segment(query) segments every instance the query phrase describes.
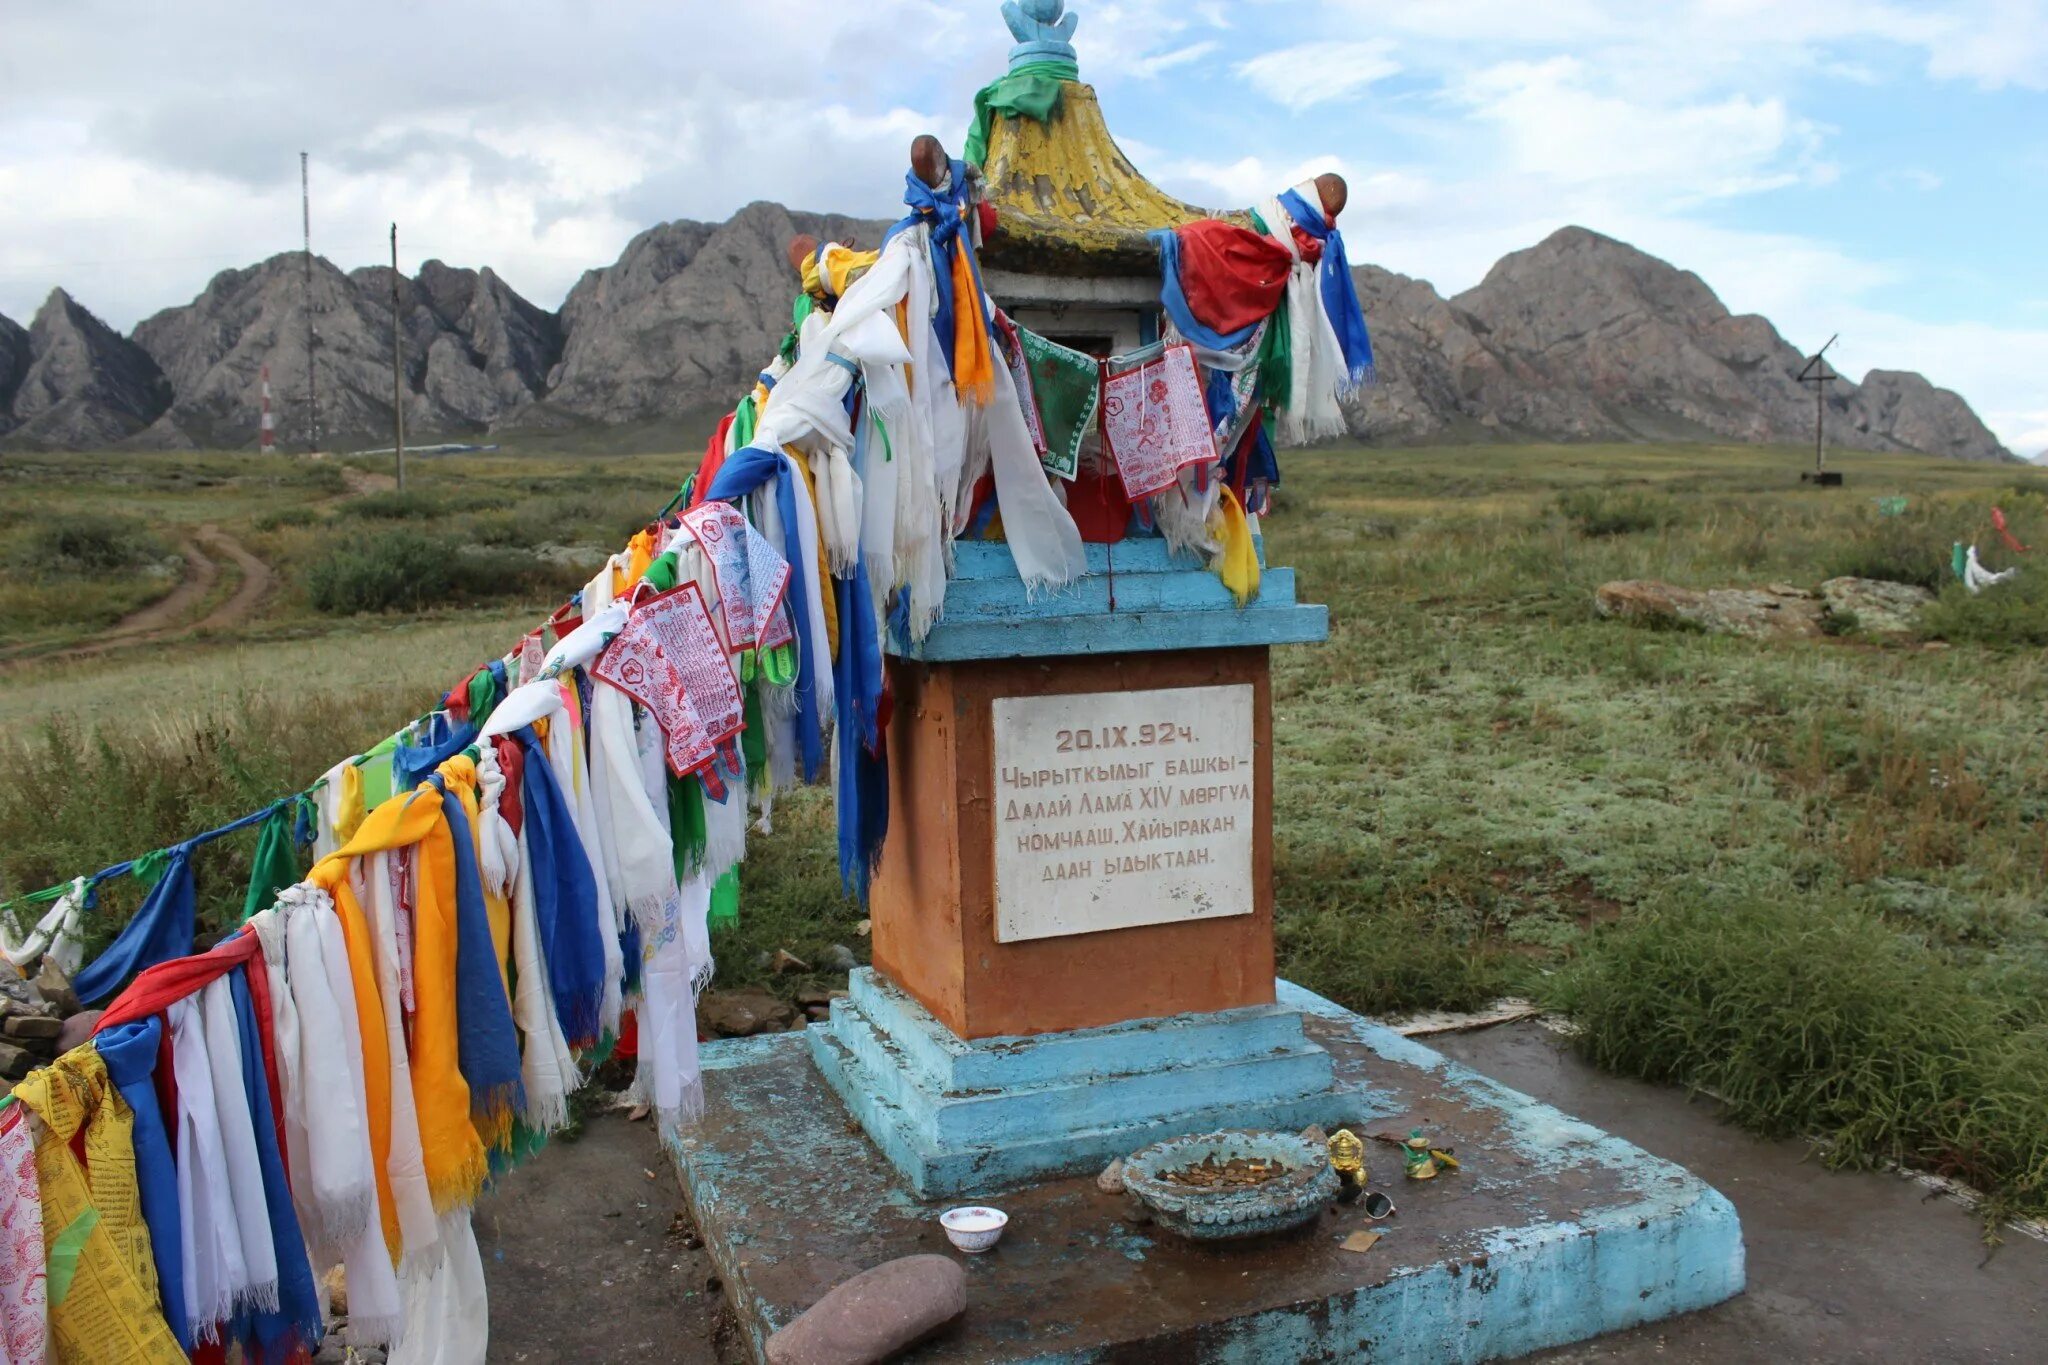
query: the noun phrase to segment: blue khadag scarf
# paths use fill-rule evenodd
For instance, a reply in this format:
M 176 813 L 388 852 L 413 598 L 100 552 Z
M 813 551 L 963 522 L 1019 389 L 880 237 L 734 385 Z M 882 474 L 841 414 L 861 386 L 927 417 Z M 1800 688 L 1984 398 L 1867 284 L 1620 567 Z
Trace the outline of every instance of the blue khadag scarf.
M 1342 347 L 1348 381 L 1353 386 L 1370 381 L 1375 366 L 1369 336 L 1345 250 L 1343 234 L 1327 221 L 1320 204 L 1312 205 L 1296 190 L 1287 190 L 1277 198 L 1297 226 L 1324 245 L 1318 281 L 1323 306 Z
M 164 870 L 115 940 L 77 975 L 72 985 L 81 1002 L 89 1006 L 101 1003 L 133 975 L 149 967 L 187 955 L 193 950 L 196 928 L 195 888 L 190 860 L 195 843 L 189 842 L 167 849 Z
M 837 768 L 838 848 L 843 887 L 865 904 L 872 871 L 878 863 L 889 820 L 888 770 L 881 718 L 885 674 L 864 550 L 857 551 L 853 576 L 833 581 L 841 647 L 835 670 L 839 757 Z M 856 471 L 865 477 L 870 450 L 867 421 L 857 421 L 853 460 Z
M 193 1328 L 186 1316 L 183 1281 L 182 1242 L 174 1160 L 153 1080 L 162 1036 L 162 1018 L 152 1016 L 98 1033 L 92 1040 L 114 1084 L 133 1112 L 132 1141 L 141 1211 L 149 1233 L 165 1321 L 181 1346 L 189 1352 L 194 1344 Z
M 569 1046 L 583 1050 L 597 1044 L 601 1024 L 604 987 L 604 956 L 594 877 L 573 821 L 573 816 L 535 731 L 530 725 L 515 733 L 527 756 L 522 768 L 522 796 L 537 929 L 559 1020 Z
M 825 656 L 826 642 L 811 639 L 808 596 L 815 583 L 815 565 L 807 569 L 802 549 L 794 483 L 786 461 L 778 452 L 750 446 L 732 453 L 718 469 L 705 499 L 734 502 L 775 480 L 774 494 L 782 526 L 784 543 L 778 548 L 792 568 L 788 589 L 791 624 L 798 638 L 795 721 L 803 780 L 816 782 L 824 763 L 823 735 L 816 694 L 817 660 Z
M 312 1352 L 323 1338 L 323 1322 L 320 1300 L 294 1208 L 278 1142 L 261 1037 L 245 966 L 228 973 L 238 1023 L 245 1092 L 249 1104 L 278 1274 L 279 1309 L 251 1314 L 236 1320 L 235 1333 L 244 1344 L 244 1358 L 254 1365 L 285 1365 L 302 1351 Z
M 444 779 L 438 772 L 429 779 L 440 795 L 454 849 L 457 941 L 456 970 L 459 1068 L 470 1090 L 472 1115 L 485 1118 L 520 1109 L 524 1102 L 518 1039 L 497 958 L 469 820 L 460 798 L 448 790 Z
M 929 223 L 936 296 L 932 327 L 950 375 L 954 372 L 955 308 L 961 306 L 955 297 L 952 266 L 957 253 L 965 251 L 976 297 L 965 305 L 979 308 L 984 291 L 970 236 L 964 231 L 969 181 L 966 162 L 952 158 L 948 186 L 943 193 L 925 184 L 914 169 L 907 173 L 903 201 L 912 211 L 885 233 L 883 246 L 908 227 L 920 222 Z

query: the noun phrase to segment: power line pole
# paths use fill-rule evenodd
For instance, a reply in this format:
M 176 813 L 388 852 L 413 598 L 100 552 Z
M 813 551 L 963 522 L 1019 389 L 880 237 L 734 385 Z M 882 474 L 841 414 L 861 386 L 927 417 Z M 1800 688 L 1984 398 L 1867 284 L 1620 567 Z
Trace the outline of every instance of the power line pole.
M 402 493 L 405 486 L 405 452 L 403 410 L 402 354 L 402 317 L 397 248 L 397 229 L 394 221 L 390 232 L 391 250 L 393 328 L 393 381 L 394 403 L 393 416 L 397 490 Z
M 308 152 L 301 151 L 302 192 L 302 228 L 303 232 L 302 275 L 306 329 L 307 385 L 309 452 L 319 450 L 321 441 L 315 360 L 318 337 L 315 325 L 312 277 L 312 256 L 310 248 L 310 206 Z
M 1840 474 L 1829 475 L 1825 468 L 1824 425 L 1827 386 L 1839 377 L 1829 367 L 1824 358 L 1827 350 L 1838 340 L 1838 336 L 1831 338 L 1808 362 L 1796 378 L 1802 385 L 1809 384 L 1814 388 L 1816 399 L 1815 468 L 1811 475 L 1802 475 L 1802 481 L 1808 481 L 1821 486 L 1837 486 L 1843 481 Z

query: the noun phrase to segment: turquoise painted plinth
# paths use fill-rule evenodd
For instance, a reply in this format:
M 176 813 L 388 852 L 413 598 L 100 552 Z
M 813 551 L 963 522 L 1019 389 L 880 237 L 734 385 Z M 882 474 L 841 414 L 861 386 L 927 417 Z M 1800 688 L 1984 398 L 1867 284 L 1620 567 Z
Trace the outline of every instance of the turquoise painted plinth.
M 900 657 L 932 662 L 1312 643 L 1328 638 L 1328 607 L 1298 603 L 1293 569 L 1265 568 L 1258 596 L 1241 609 L 1223 583 L 1195 557 L 1174 554 L 1162 539 L 1138 537 L 1107 545 L 1087 544 L 1088 573 L 1058 592 L 1027 593 L 1007 544 L 963 540 L 954 545 L 955 565 L 942 616 L 924 640 L 913 644 L 892 635 L 888 649 Z M 1263 538 L 1257 547 L 1264 566 Z
M 1050 1175 L 1097 1171 L 1111 1159 L 1168 1137 L 1227 1128 L 1298 1129 L 1327 1118 L 1334 1066 L 1328 1053 L 1305 1038 L 1300 1009 L 1276 1005 L 1146 1020 L 1031 1037 L 962 1040 L 908 995 L 869 968 L 852 973 L 849 998 L 835 1002 L 829 1022 L 806 1031 L 818 1071 L 911 1188 L 922 1196 L 993 1193 Z M 1363 1095 L 1356 1097 L 1359 1121 L 1371 1111 Z
M 1404 1182 L 1392 1149 L 1368 1142 L 1369 1184 L 1392 1193 L 1399 1213 L 1370 1223 L 1359 1204 L 1342 1205 L 1290 1236 L 1222 1249 L 1197 1245 L 1132 1218 L 1123 1198 L 1099 1193 L 1090 1174 L 1034 1182 L 991 1200 L 1011 1217 L 1004 1239 L 989 1255 L 958 1258 L 967 1276 L 967 1314 L 915 1352 L 917 1364 L 1128 1365 L 1132 1360 L 1244 1365 L 1371 1360 L 1376 1365 L 1475 1365 L 1556 1347 L 1713 1305 L 1743 1291 L 1746 1265 L 1739 1221 L 1728 1199 L 1678 1166 L 1487 1078 L 1383 1027 L 1283 982 L 1278 1003 L 1333 1060 L 1336 1076 L 1315 1119 L 1326 1126 L 1373 1113 L 1362 1133 L 1397 1132 L 1419 1125 L 1456 1150 L 1464 1168 L 1427 1182 Z M 897 1256 L 948 1251 L 936 1217 L 952 1201 L 921 1196 L 838 1099 L 814 1060 L 819 1039 L 800 1033 L 709 1043 L 702 1051 L 708 1109 L 698 1125 L 667 1137 L 684 1189 L 753 1359 L 765 1360 L 765 1341 L 844 1279 Z M 942 1049 L 956 1076 L 1011 1080 L 1008 1045 Z M 1018 1052 L 1024 1076 L 1065 1072 L 1058 1047 Z M 1151 1032 L 1201 1054 L 1199 1022 Z M 1371 1230 L 1383 1238 L 1364 1255 L 1343 1248 L 1350 1233 Z M 1168 1043 L 1163 1066 L 1183 1055 Z

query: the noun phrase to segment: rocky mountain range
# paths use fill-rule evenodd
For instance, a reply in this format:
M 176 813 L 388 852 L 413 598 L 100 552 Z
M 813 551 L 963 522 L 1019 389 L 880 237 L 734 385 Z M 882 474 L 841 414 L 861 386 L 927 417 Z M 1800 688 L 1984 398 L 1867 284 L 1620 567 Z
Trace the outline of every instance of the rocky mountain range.
M 1811 439 L 1814 397 L 1795 380 L 1806 359 L 1761 316 L 1731 314 L 1699 277 L 1597 233 L 1573 226 L 1500 261 L 1478 286 L 1447 300 L 1428 284 L 1369 265 L 1355 270 L 1378 357 L 1379 381 L 1347 409 L 1353 435 L 1374 443 L 1407 444 L 1456 439 L 1694 439 L 1802 443 Z M 614 264 L 587 272 L 552 314 L 522 297 L 493 272 L 427 262 L 415 277 L 396 277 L 408 433 L 447 436 L 588 424 L 675 423 L 694 433 L 743 389 L 786 332 L 793 286 L 783 250 L 797 233 L 875 246 L 887 224 L 753 203 L 722 224 L 676 221 L 640 233 Z M 193 302 L 157 313 L 123 338 L 58 289 L 26 330 L 0 316 L 0 445 L 51 449 L 249 447 L 256 441 L 260 368 L 267 363 L 286 445 L 307 440 L 307 308 L 311 305 L 322 442 L 340 445 L 388 438 L 394 274 L 387 266 L 348 271 L 292 253 L 217 275 Z M 1960 397 L 1908 371 L 1871 370 L 1859 385 L 1842 378 L 1828 395 L 1831 444 L 1982 460 L 2012 458 Z

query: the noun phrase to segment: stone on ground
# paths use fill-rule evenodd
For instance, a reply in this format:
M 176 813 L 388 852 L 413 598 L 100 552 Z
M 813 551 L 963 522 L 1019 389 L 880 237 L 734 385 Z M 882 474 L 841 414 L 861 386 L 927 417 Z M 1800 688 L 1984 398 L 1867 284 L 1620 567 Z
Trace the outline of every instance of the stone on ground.
M 747 1037 L 766 1032 L 779 1032 L 788 1030 L 799 1017 L 798 1010 L 765 990 L 745 989 L 733 991 L 709 991 L 700 999 L 698 1011 L 700 1024 L 711 1034 L 722 1037 Z
M 1782 584 L 1759 589 L 1693 589 L 1653 580 L 1626 580 L 1604 583 L 1596 592 L 1596 610 L 1602 617 L 1687 624 L 1712 633 L 1736 634 L 1754 638 L 1809 638 L 1822 636 L 1823 602 L 1812 593 Z
M 883 1263 L 839 1284 L 803 1314 L 767 1339 L 767 1358 L 771 1365 L 876 1365 L 930 1335 L 963 1314 L 966 1307 L 966 1277 L 961 1265 L 942 1255 L 914 1255 Z
M 1831 616 L 1852 617 L 1857 630 L 1870 635 L 1907 636 L 1916 633 L 1919 613 L 1936 600 L 1933 592 L 1916 585 L 1854 577 L 1839 577 L 1820 584 L 1820 593 Z

